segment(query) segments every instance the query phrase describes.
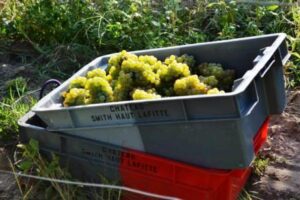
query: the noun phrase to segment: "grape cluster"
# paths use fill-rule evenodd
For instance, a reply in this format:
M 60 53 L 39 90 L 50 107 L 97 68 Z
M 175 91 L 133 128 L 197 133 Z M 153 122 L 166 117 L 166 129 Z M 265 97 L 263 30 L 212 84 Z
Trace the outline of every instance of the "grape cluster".
M 184 63 L 177 62 L 176 57 L 173 55 L 167 58 L 166 58 L 164 62 L 165 64 L 161 66 L 158 70 L 158 72 L 160 79 L 164 82 L 172 82 L 179 78 L 186 77 L 190 75 L 190 70 L 188 65 Z
M 157 94 L 155 89 L 150 89 L 146 90 L 140 89 L 135 89 L 134 91 L 133 89 L 132 95 L 132 99 L 135 100 L 150 99 L 154 99 L 161 98 L 161 95 Z
M 99 68 L 95 69 L 91 71 L 90 70 L 87 74 L 87 78 L 90 79 L 96 77 L 106 78 L 106 72 L 103 70 Z
M 87 79 L 86 77 L 77 77 L 73 79 L 72 79 L 69 86 L 69 89 L 76 88 L 84 88 L 86 83 Z
M 138 56 L 122 50 L 120 53 L 112 55 L 108 62 L 108 66 L 106 71 L 99 68 L 87 72 L 85 77 L 81 76 L 74 78 L 70 83 L 68 90 L 62 94 L 64 99 L 63 106 L 70 106 L 117 101 L 131 100 L 154 99 L 160 98 L 166 96 L 178 96 L 204 94 L 219 94 L 226 93 L 222 90 L 229 91 L 232 85 L 234 78 L 234 70 L 224 70 L 220 64 L 210 63 L 204 63 L 196 67 L 194 57 L 186 54 L 179 56 L 172 55 L 168 57 L 162 62 L 155 57 L 150 55 L 144 55 Z
M 86 100 L 88 95 L 86 90 L 81 88 L 72 88 L 67 92 L 63 92 L 62 95 L 64 98 L 64 100 L 63 104 L 65 107 L 69 106 L 82 105 L 86 103 Z
M 175 95 L 174 90 L 174 84 L 177 79 L 189 76 L 191 74 L 189 66 L 187 64 L 176 61 L 178 57 L 171 55 L 172 56 L 166 58 L 162 64 L 162 62 L 158 62 L 155 67 L 157 70 L 157 75 L 158 73 L 160 79 L 160 83 L 157 87 L 158 92 L 164 96 L 173 96 Z
M 157 60 L 154 56 L 138 56 L 129 53 L 125 51 L 123 51 L 118 54 L 114 55 L 109 59 L 108 66 L 108 77 L 114 92 L 114 101 L 118 101 L 129 100 L 133 97 L 129 95 L 134 89 L 139 87 L 150 88 L 154 87 L 160 84 L 160 80 L 159 76 L 156 72 L 154 65 L 156 64 Z
M 79 76 L 70 81 L 70 83 L 68 91 L 62 93 L 62 96 L 64 99 L 63 105 L 66 107 L 71 106 L 81 105 L 94 103 L 111 102 L 113 99 L 113 92 L 112 88 L 106 78 L 106 72 L 100 68 L 89 71 L 85 77 Z
M 176 80 L 174 87 L 175 94 L 180 96 L 185 95 L 191 95 L 202 94 L 206 94 L 206 93 L 208 89 L 206 84 L 200 81 L 197 75 L 192 75 Z
M 211 87 L 217 87 L 219 82 L 217 78 L 214 76 L 202 76 L 200 75 L 199 77 L 200 81 L 201 81 Z
M 232 85 L 234 80 L 235 75 L 234 70 L 228 69 L 229 70 L 224 70 L 220 64 L 212 63 L 203 63 L 197 67 L 198 74 L 203 77 L 200 77 L 200 80 L 201 78 L 203 82 L 211 86 L 212 87 L 216 87 L 223 90 L 227 91 L 231 90 Z
M 114 96 L 114 100 L 116 101 L 120 101 L 124 100 L 129 99 L 130 95 L 129 94 L 133 88 L 133 81 L 132 74 L 128 74 L 121 71 L 119 74 L 119 75 L 118 79 L 113 81 Z
M 217 88 L 211 88 L 213 89 L 209 89 L 207 92 L 208 95 L 217 94 L 224 94 L 225 93 L 222 89 L 221 91 Z
M 108 66 L 107 70 L 109 75 L 109 79 L 117 79 L 119 74 L 121 70 L 121 66 L 123 62 L 123 61 L 128 60 L 138 60 L 138 57 L 136 55 L 132 54 L 129 53 L 124 50 L 119 53 L 112 56 L 111 57 L 108 62 Z
M 94 77 L 92 78 L 87 80 L 85 87 L 85 88 L 89 93 L 88 103 L 96 103 L 109 102 L 113 101 L 113 92 L 112 88 L 106 79 L 99 77 Z
M 185 63 L 186 64 L 192 69 L 194 68 L 196 63 L 194 57 L 187 54 L 183 54 L 182 56 L 178 57 L 176 57 L 177 62 L 181 63 Z

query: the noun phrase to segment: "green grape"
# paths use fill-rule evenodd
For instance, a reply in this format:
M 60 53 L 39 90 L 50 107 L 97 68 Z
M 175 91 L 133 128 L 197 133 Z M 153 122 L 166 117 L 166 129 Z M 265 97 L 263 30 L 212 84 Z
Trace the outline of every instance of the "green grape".
M 198 71 L 199 75 L 206 76 L 214 76 L 218 79 L 223 76 L 224 71 L 221 65 L 220 64 L 212 63 L 204 63 L 198 66 Z
M 161 98 L 161 96 L 156 93 L 155 89 L 144 90 L 142 89 L 134 89 L 132 93 L 132 99 L 135 100 L 150 99 L 154 99 Z
M 117 79 L 119 75 L 119 73 L 121 69 L 120 67 L 118 68 L 114 66 L 111 66 L 108 72 L 108 76 L 109 76 L 111 80 Z
M 222 89 L 220 92 L 220 90 L 216 88 L 211 88 L 213 89 L 209 89 L 207 92 L 208 95 L 217 94 L 224 94 L 225 93 Z
M 138 60 L 138 57 L 136 55 L 129 53 L 124 50 L 119 53 L 111 56 L 108 62 L 108 66 L 107 70 L 108 74 L 110 74 L 113 80 L 118 78 L 118 75 L 121 69 L 121 66 L 124 60 Z M 113 68 L 112 70 L 110 69 Z
M 106 80 L 111 84 L 113 83 L 113 80 L 111 75 L 110 74 L 106 76 Z
M 89 91 L 90 97 L 89 102 L 94 103 L 109 102 L 113 100 L 113 92 L 112 88 L 106 79 L 98 77 L 93 77 L 95 78 L 88 79 L 85 86 L 85 89 Z
M 87 80 L 86 77 L 83 77 L 79 76 L 77 77 L 76 77 L 70 81 L 69 89 L 76 88 L 84 88 Z
M 173 96 L 174 94 L 174 87 L 173 87 L 175 80 L 182 77 L 186 77 L 190 75 L 190 71 L 188 66 L 187 65 L 183 63 L 179 63 L 176 61 L 176 57 L 172 54 L 171 56 L 165 59 L 164 64 L 162 63 L 157 63 L 157 74 L 159 75 L 161 82 L 157 88 L 160 94 L 164 96 Z
M 216 78 L 215 76 L 209 76 L 205 77 L 203 76 L 199 76 L 200 81 L 211 87 L 216 87 L 218 86 L 218 82 L 219 82 Z
M 158 70 L 167 66 L 160 61 L 157 61 L 156 63 L 150 66 L 152 70 L 154 73 L 158 73 Z
M 174 88 L 172 87 L 165 87 L 161 90 L 162 92 L 162 94 L 165 94 L 163 95 L 167 97 L 174 96 Z
M 132 75 L 128 73 L 123 73 L 125 72 L 121 71 L 117 80 L 113 82 L 114 94 L 114 101 L 120 101 L 129 100 L 130 97 L 129 96 L 130 91 L 133 89 L 133 82 Z
M 100 77 L 105 78 L 106 76 L 106 72 L 103 70 L 99 68 L 92 70 L 87 73 L 87 77 L 88 79 L 96 77 Z
M 176 58 L 177 62 L 182 63 L 183 63 L 187 64 L 190 68 L 190 69 L 194 68 L 196 62 L 193 56 L 186 54 L 185 54 L 181 55 L 182 56 Z
M 156 57 L 152 56 L 144 55 L 142 55 L 138 57 L 139 61 L 143 62 L 143 63 L 151 65 L 156 65 L 154 64 L 158 61 Z
M 73 88 L 68 91 L 69 92 L 65 92 L 61 95 L 65 98 L 64 99 L 63 105 L 66 107 L 71 106 L 81 105 L 84 105 L 87 97 L 88 96 L 88 92 L 84 89 L 80 88 Z
M 169 56 L 162 62 L 155 57 L 150 55 L 145 55 L 137 56 L 122 50 L 120 53 L 112 55 L 108 62 L 108 67 L 105 71 L 99 68 L 87 72 L 86 77 L 77 77 L 71 80 L 68 91 L 63 93 L 64 102 L 64 106 L 68 106 L 107 102 L 117 101 L 147 99 L 161 98 L 163 96 L 187 95 L 206 94 L 221 94 L 230 89 L 234 80 L 234 70 L 224 70 L 220 64 L 210 63 L 204 63 L 195 68 L 195 60 L 192 56 L 185 54 L 178 57 L 174 55 Z M 192 68 L 199 75 L 191 74 Z
M 157 73 L 162 81 L 168 82 L 173 81 L 174 81 L 179 78 L 184 77 L 186 77 L 190 75 L 190 71 L 188 66 L 187 65 L 182 63 L 178 63 L 175 61 L 172 62 L 166 66 L 167 65 L 162 65 L 161 68 L 158 69 Z M 169 63 L 169 61 L 166 62 Z
M 197 75 L 190 75 L 192 76 L 184 77 L 175 81 L 174 86 L 174 90 L 176 95 L 188 95 L 205 94 L 207 91 L 207 85 L 201 82 L 200 81 Z
M 235 78 L 235 74 L 234 70 L 225 70 L 223 75 L 219 80 L 220 84 L 218 86 L 219 88 L 224 90 L 226 91 L 230 91 L 232 88 L 233 83 Z
M 194 68 L 196 60 L 195 62 L 195 60 L 193 56 L 186 54 L 184 54 L 178 57 L 174 55 L 172 55 L 166 58 L 164 62 L 165 64 L 169 65 L 174 62 L 182 63 L 187 65 L 191 68 L 190 69 Z
M 176 60 L 176 56 L 174 55 L 170 55 L 172 56 L 167 57 L 164 62 L 166 65 L 169 65 L 174 62 L 178 62 Z
M 229 70 L 231 69 L 225 70 L 224 70 L 220 64 L 210 63 L 204 63 L 198 66 L 198 72 L 200 76 L 204 76 L 205 78 L 206 79 L 209 77 L 214 76 L 216 79 L 218 83 L 216 84 L 215 85 L 216 81 L 212 79 L 214 78 L 209 78 L 210 80 L 204 80 L 204 82 L 208 81 L 208 83 L 207 84 L 213 87 L 217 87 L 226 91 L 232 90 L 231 89 L 234 79 L 235 75 L 234 70 Z
M 155 73 L 153 71 L 149 64 L 144 63 L 138 60 L 125 60 L 127 61 L 123 61 L 121 68 L 124 73 L 130 73 L 133 79 L 135 85 L 140 86 L 147 86 L 150 84 L 158 85 L 160 82 L 159 76 Z
M 170 79 L 168 75 L 169 71 L 169 67 L 168 66 L 164 64 L 161 64 L 157 66 L 157 73 L 162 81 L 166 81 L 166 80 Z
M 160 95 L 168 97 L 173 96 L 175 95 L 173 86 L 174 84 L 174 82 L 161 82 L 159 86 L 156 87 L 156 89 Z
M 186 64 L 174 62 L 169 65 L 169 70 L 168 68 L 169 74 L 170 74 L 175 77 L 186 77 L 190 75 L 190 71 L 189 68 Z
M 109 68 L 111 66 L 115 66 L 117 68 L 121 67 L 123 61 L 126 60 L 138 60 L 138 57 L 136 55 L 129 53 L 124 50 L 120 52 L 120 53 L 112 55 L 109 60 L 108 63 Z

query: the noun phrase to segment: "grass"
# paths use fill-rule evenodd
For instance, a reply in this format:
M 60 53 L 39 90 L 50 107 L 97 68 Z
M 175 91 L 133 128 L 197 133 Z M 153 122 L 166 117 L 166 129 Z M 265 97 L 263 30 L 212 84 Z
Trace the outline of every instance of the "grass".
M 251 167 L 252 167 L 252 174 L 250 178 L 248 179 L 252 180 L 248 182 L 242 190 L 239 195 L 238 200 L 263 200 L 259 197 L 260 195 L 260 194 L 252 189 L 249 188 L 253 188 L 253 180 L 256 180 L 257 178 L 258 177 L 263 176 L 268 166 L 273 159 L 263 155 L 259 153 L 256 157 Z
M 238 200 L 264 200 L 261 198 L 257 196 L 259 196 L 258 192 L 253 191 L 249 191 L 247 188 L 247 185 L 246 188 L 242 189 L 238 198 Z
M 291 12 L 294 25 L 294 38 L 293 36 L 289 36 L 290 44 L 291 57 L 291 61 L 287 64 L 285 68 L 286 70 L 286 74 L 287 86 L 291 88 L 295 87 L 300 86 L 300 8 L 298 7 L 293 7 L 290 12 Z
M 88 1 L 74 0 L 55 1 L 47 0 L 27 0 L 23 1 L 13 0 L 7 0 L 2 9 L 2 21 L 0 21 L 0 39 L 8 45 L 12 42 L 17 41 L 27 42 L 38 52 L 43 56 L 43 67 L 40 71 L 65 78 L 96 56 L 119 51 L 123 49 L 130 50 L 144 49 L 207 41 L 265 34 L 266 33 L 285 32 L 290 36 L 291 46 L 295 46 L 294 51 L 300 46 L 295 40 L 300 36 L 296 30 L 299 25 L 297 21 L 299 17 L 299 8 L 272 5 L 262 6 L 251 4 L 239 4 L 234 1 L 200 1 L 196 1 L 188 6 L 181 0 L 150 1 L 132 0 L 120 1 L 86 0 Z M 287 71 L 291 76 L 295 76 L 295 69 Z M 298 67 L 299 61 L 295 58 L 294 66 Z M 295 79 L 293 86 L 299 85 L 299 80 Z
M 7 96 L 1 99 L 0 106 L 0 140 L 6 140 L 17 139 L 18 133 L 18 127 L 17 120 L 22 116 L 36 103 L 36 99 L 31 96 L 27 93 L 27 84 L 24 78 L 18 77 L 17 79 L 11 80 L 7 83 Z
M 16 177 L 17 183 L 19 187 L 21 193 L 24 200 L 29 199 L 59 199 L 63 200 L 78 199 L 95 199 L 104 200 L 108 199 L 115 200 L 119 200 L 121 197 L 121 191 L 110 189 L 99 189 L 84 187 L 79 184 L 78 185 L 74 185 L 58 183 L 54 181 L 45 181 L 34 179 L 20 177 Z M 30 174 L 42 177 L 46 177 L 50 179 L 54 179 L 71 181 L 76 182 L 76 179 L 73 178 L 68 171 L 68 168 L 63 168 L 60 164 L 59 157 L 54 154 L 48 155 L 46 157 L 39 152 L 39 146 L 38 141 L 32 139 L 26 144 L 17 144 L 18 150 L 15 156 L 16 160 L 13 166 L 12 164 L 13 171 L 19 170 L 26 174 Z M 99 177 L 100 181 L 105 184 L 115 185 L 118 183 L 110 181 L 103 177 Z M 75 167 L 74 165 L 69 167 Z
M 6 0 L 0 7 L 0 55 L 10 54 L 15 55 L 24 54 L 24 50 L 13 49 L 14 44 L 24 44 L 29 47 L 34 54 L 31 65 L 35 68 L 39 77 L 49 77 L 61 79 L 67 78 L 85 64 L 97 56 L 122 50 L 134 50 L 226 39 L 280 32 L 288 33 L 288 41 L 291 54 L 291 60 L 285 67 L 287 88 L 300 87 L 300 8 L 295 6 L 281 6 L 270 4 L 265 5 L 253 4 L 244 4 L 233 1 L 218 0 L 214 1 L 202 0 L 196 0 L 189 4 L 180 0 L 165 0 L 161 1 L 149 0 L 114 0 L 110 1 L 100 0 L 21 0 Z M 4 96 L 0 98 L 0 140 L 6 140 L 17 139 L 18 135 L 17 119 L 27 112 L 37 100 L 32 95 L 29 86 L 30 77 L 16 77 L 5 84 L 6 92 Z M 46 176 L 62 178 L 71 178 L 68 173 L 59 167 L 58 158 L 54 156 L 52 161 L 44 161 L 36 151 L 37 145 L 33 143 L 22 147 L 24 152 L 22 166 L 18 166 L 20 170 L 34 173 Z M 80 188 L 71 189 L 52 183 L 46 186 L 40 183 L 31 188 L 26 188 L 23 192 L 25 199 L 42 188 L 47 188 L 45 193 L 47 198 L 53 197 L 63 199 L 72 197 L 77 195 Z M 259 175 L 263 173 L 269 161 L 259 157 L 254 163 L 254 172 Z M 249 193 L 243 192 L 245 199 L 249 199 Z M 101 197 L 107 197 L 108 193 Z
M 254 174 L 258 175 L 259 176 L 263 175 L 266 169 L 270 162 L 270 159 L 269 158 L 265 158 L 261 156 L 258 156 L 254 161 L 252 167 L 253 165 L 253 170 Z
M 243 189 L 240 194 L 238 198 L 238 200 L 253 200 L 251 196 L 251 194 L 249 194 L 249 192 L 247 190 Z

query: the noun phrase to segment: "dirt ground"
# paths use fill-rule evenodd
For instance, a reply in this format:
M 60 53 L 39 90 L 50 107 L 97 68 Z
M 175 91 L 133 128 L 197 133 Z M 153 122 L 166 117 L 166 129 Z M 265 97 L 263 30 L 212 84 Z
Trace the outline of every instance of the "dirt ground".
M 41 80 L 47 77 L 42 77 L 36 73 L 36 71 L 32 65 L 32 64 L 36 59 L 38 57 L 36 53 L 32 50 L 32 48 L 26 44 L 20 43 L 17 44 L 13 44 L 9 50 L 5 49 L 3 50 L 1 44 L 0 47 L 0 101 L 5 93 L 4 89 L 5 91 L 6 82 L 17 77 L 21 76 L 28 80 L 28 84 L 31 89 L 36 89 L 37 85 L 42 84 Z
M 17 186 L 15 177 L 13 175 L 5 174 L 0 172 L 0 199 L 3 200 L 17 200 L 22 199 L 21 193 L 20 192 Z M 0 148 L 0 170 L 4 170 L 11 171 L 11 168 L 9 162 L 7 158 L 7 152 L 4 147 Z
M 20 76 L 24 76 L 26 79 L 31 77 L 34 80 L 32 71 L 34 69 L 28 64 L 24 64 L 25 61 L 19 58 L 16 59 L 16 56 L 14 56 L 14 53 L 6 54 L 2 54 L 0 51 L 0 103 L 2 98 L 5 94 L 5 86 L 7 81 Z M 17 186 L 15 176 L 11 175 L 0 172 L 0 200 L 17 200 L 22 199 L 21 194 Z M 11 160 L 12 148 L 15 144 L 15 142 L 4 142 L 0 140 L 0 170 L 4 170 L 11 171 L 11 168 L 8 159 L 9 156 Z M 28 55 L 23 55 L 25 59 Z M 34 85 L 33 81 L 30 85 Z
M 249 190 L 251 195 L 253 192 L 258 199 L 291 200 L 300 200 L 300 88 L 297 89 L 288 93 L 288 104 L 285 110 L 281 115 L 272 117 L 271 120 L 268 139 L 261 152 L 264 157 L 268 157 L 271 161 L 262 176 L 253 176 L 249 181 L 247 190 Z M 2 86 L 6 80 L 9 80 L 14 77 L 22 75 L 26 78 L 30 78 L 32 68 L 22 64 L 9 62 L 5 56 L 0 56 L 0 85 Z M 0 200 L 14 200 L 21 199 L 21 195 L 16 184 L 15 179 L 12 175 L 5 174 L 0 172 Z M 9 170 L 11 169 L 7 160 L 7 152 L 4 147 L 4 144 L 0 142 L 0 169 Z M 32 89 L 37 89 L 36 86 Z M 1 86 L 0 88 L 0 95 L 1 93 Z
M 256 196 L 262 199 L 291 199 L 289 200 L 300 199 L 300 89 L 288 92 L 288 104 L 285 110 L 280 116 L 272 116 L 269 129 L 269 137 L 261 152 L 263 156 L 271 160 L 264 173 L 263 176 L 254 178 L 252 186 L 250 186 L 250 190 L 256 191 L 257 195 Z

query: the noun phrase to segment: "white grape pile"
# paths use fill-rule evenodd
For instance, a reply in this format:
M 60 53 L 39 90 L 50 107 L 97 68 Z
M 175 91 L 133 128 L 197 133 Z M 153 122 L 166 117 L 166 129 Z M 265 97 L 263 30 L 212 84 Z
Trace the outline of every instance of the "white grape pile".
M 194 57 L 186 54 L 179 56 L 172 55 L 168 57 L 163 61 L 158 60 L 155 56 L 145 55 L 138 56 L 127 52 L 123 50 L 119 53 L 112 56 L 108 62 L 108 67 L 105 71 L 99 68 L 87 72 L 86 76 L 75 77 L 70 83 L 68 90 L 62 93 L 64 99 L 63 104 L 65 107 L 98 103 L 131 100 L 156 99 L 165 97 L 176 96 L 206 94 L 222 94 L 226 91 L 230 91 L 234 80 L 234 70 L 224 70 L 220 64 L 212 63 L 203 63 L 197 66 Z

